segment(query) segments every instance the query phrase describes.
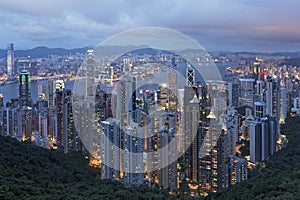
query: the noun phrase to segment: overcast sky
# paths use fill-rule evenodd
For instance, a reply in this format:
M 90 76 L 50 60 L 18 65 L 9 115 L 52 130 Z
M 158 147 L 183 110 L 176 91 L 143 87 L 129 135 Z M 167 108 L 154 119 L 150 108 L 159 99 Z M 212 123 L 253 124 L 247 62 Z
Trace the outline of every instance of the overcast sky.
M 207 50 L 260 51 L 270 52 L 279 51 L 293 51 L 300 50 L 300 0 L 294 0 L 169 0 L 153 0 L 149 1 L 137 0 L 24 0 L 0 0 L 0 48 L 4 50 L 9 42 L 13 42 L 16 49 L 25 49 L 40 46 L 72 48 L 96 45 L 113 34 L 133 28 L 145 27 L 149 26 L 169 28 L 179 31 L 195 39 Z

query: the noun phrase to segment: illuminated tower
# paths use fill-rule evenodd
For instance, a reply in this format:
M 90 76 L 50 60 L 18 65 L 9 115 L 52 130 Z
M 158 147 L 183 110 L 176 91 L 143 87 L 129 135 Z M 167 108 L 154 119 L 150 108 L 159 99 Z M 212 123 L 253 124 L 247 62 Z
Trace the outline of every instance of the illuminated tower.
M 268 79 L 266 85 L 266 110 L 268 115 L 274 117 L 279 120 L 280 112 L 279 114 L 280 102 L 279 103 L 280 95 L 280 83 L 279 79 L 277 79 L 271 78 L 273 79 Z
M 254 96 L 254 102 L 262 102 L 264 100 L 263 97 L 263 81 L 259 80 L 258 80 L 256 82 L 256 92 Z
M 22 70 L 19 76 L 19 93 L 20 107 L 25 106 L 31 106 L 31 80 L 29 72 L 26 70 Z
M 206 120 L 207 126 L 207 131 L 204 138 L 198 155 L 199 159 L 200 189 L 202 193 L 214 191 L 214 192 L 226 186 L 225 182 L 226 170 L 225 158 L 232 154 L 234 148 L 235 138 L 236 132 L 234 127 L 236 123 L 237 118 L 233 121 L 232 114 L 233 116 L 236 114 L 228 112 L 227 121 L 224 121 L 225 116 L 226 104 L 226 86 L 224 82 L 209 81 L 207 84 L 207 94 L 208 98 L 207 102 L 210 107 L 210 112 L 208 116 L 207 115 L 208 120 Z
M 168 75 L 168 88 L 169 110 L 171 112 L 176 112 L 177 110 L 177 73 L 174 71 L 170 71 Z
M 285 84 L 282 84 L 280 88 L 280 115 L 279 122 L 280 124 L 284 124 L 287 116 L 287 90 L 285 86 Z
M 124 131 L 122 139 L 122 143 L 124 150 L 123 149 L 122 166 L 123 171 L 124 177 L 123 175 L 123 180 L 125 184 L 142 184 L 144 180 L 144 176 L 143 151 L 144 144 L 143 133 L 142 128 L 136 123 L 131 123 L 131 124 L 127 126 L 122 130 Z
M 135 117 L 136 103 L 136 91 L 135 93 L 136 87 L 136 77 L 124 76 L 123 79 L 118 82 L 117 89 L 117 106 L 116 115 L 118 120 L 120 120 L 120 124 L 121 128 L 122 128 L 130 124 L 130 120 L 135 121 Z
M 190 86 L 191 87 L 195 86 L 195 71 L 188 62 L 187 64 L 186 71 L 186 86 Z
M 230 82 L 229 85 L 229 106 L 234 107 L 234 108 L 238 107 L 239 93 L 239 86 L 237 82 Z
M 64 84 L 63 80 L 57 80 L 55 83 L 56 92 L 55 93 L 55 103 L 57 124 L 57 134 L 55 138 L 57 143 L 58 149 L 63 150 L 64 148 L 64 143 L 65 145 L 64 138 L 65 140 L 64 133 L 64 99 L 66 96 L 66 92 L 64 88 Z
M 14 47 L 13 43 L 9 43 L 11 44 L 8 44 L 7 49 L 7 74 L 9 77 L 13 75 L 14 75 L 15 72 L 13 71 L 14 69 Z
M 103 164 L 102 163 L 101 170 L 101 177 L 104 179 L 108 179 L 119 180 L 120 178 L 120 171 L 117 169 L 120 169 L 120 144 L 121 140 L 120 135 L 119 121 L 113 118 L 109 118 L 104 121 L 101 122 L 101 130 L 100 139 L 101 143 L 100 148 L 101 148 L 100 153 L 100 157 Z
M 249 106 L 253 108 L 254 88 L 254 84 L 255 80 L 254 79 L 250 79 L 242 78 L 238 81 L 240 81 L 240 96 L 239 101 L 240 99 L 239 105 L 242 106 Z
M 199 146 L 201 146 L 200 142 L 197 136 L 198 134 L 199 123 L 200 113 L 200 101 L 197 97 L 196 94 L 193 99 L 190 100 L 189 105 L 185 105 L 185 119 L 184 117 L 185 125 L 184 124 L 186 147 L 190 145 L 187 150 L 185 155 L 186 159 L 187 167 L 187 178 L 193 182 L 197 182 L 198 180 L 199 174 L 198 176 L 199 171 L 198 166 L 199 168 L 198 160 Z
M 226 184 L 228 184 L 228 186 L 234 185 L 245 180 L 247 180 L 248 176 L 247 164 L 247 160 L 244 158 L 240 158 L 236 156 L 230 156 L 227 164 L 226 165 L 226 172 L 227 176 L 226 177 L 227 179 Z
M 93 50 L 88 50 L 87 52 L 86 69 L 86 88 L 87 96 L 90 97 L 94 96 L 95 78 L 95 59 Z
M 170 128 L 168 132 L 166 126 L 163 126 L 159 135 L 158 136 L 158 148 L 160 149 L 164 149 L 159 155 L 159 162 L 162 166 L 160 168 L 158 172 L 158 184 L 163 188 L 173 192 L 177 189 L 177 168 L 176 155 L 177 157 L 176 150 L 176 145 L 177 145 L 175 140 L 174 129 Z M 167 166 L 163 166 L 167 163 L 170 164 Z

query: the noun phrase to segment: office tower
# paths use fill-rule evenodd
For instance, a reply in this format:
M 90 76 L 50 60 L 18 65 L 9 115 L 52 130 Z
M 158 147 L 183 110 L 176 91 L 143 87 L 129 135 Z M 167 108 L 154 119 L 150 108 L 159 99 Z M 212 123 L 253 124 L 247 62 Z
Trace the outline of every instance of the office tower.
M 56 81 L 55 81 L 51 79 L 49 79 L 48 82 L 47 98 L 47 99 L 49 107 L 53 107 L 54 105 L 54 95 L 56 90 L 55 85 L 56 87 Z M 63 86 L 62 84 L 61 87 Z
M 228 144 L 226 151 L 227 151 L 226 155 L 235 155 L 235 154 L 236 143 L 238 142 L 238 132 L 239 127 L 238 122 L 239 124 L 238 114 L 237 110 L 231 109 L 233 108 L 228 107 L 226 111 L 225 121 L 224 122 L 222 128 L 222 130 L 224 130 L 228 137 Z
M 92 97 L 94 96 L 95 88 L 95 73 L 96 67 L 95 62 L 95 58 L 93 50 L 87 50 L 86 68 L 86 94 L 88 97 Z
M 22 70 L 19 76 L 19 98 L 20 104 L 19 102 L 20 107 L 25 106 L 31 106 L 31 80 L 29 72 L 26 70 Z
M 229 186 L 231 186 L 241 182 L 248 179 L 248 173 L 247 164 L 247 160 L 244 158 L 240 158 L 236 156 L 230 156 L 228 159 L 226 166 L 226 180 L 227 178 L 226 184 Z
M 168 74 L 168 97 L 169 109 L 167 109 L 171 112 L 177 112 L 177 73 L 174 71 L 170 71 Z
M 288 105 L 287 102 L 287 90 L 285 86 L 285 84 L 281 84 L 280 89 L 280 115 L 279 122 L 280 124 L 284 124 L 287 116 Z
M 269 126 L 268 143 L 268 155 L 273 155 L 276 151 L 276 143 L 278 136 L 279 132 L 278 131 L 279 124 L 278 119 L 277 119 L 274 117 L 270 117 L 269 120 Z
M 195 86 L 195 71 L 188 62 L 187 64 L 186 69 L 186 86 L 192 87 Z
M 256 94 L 261 95 L 263 95 L 263 81 L 259 80 L 257 80 L 256 83 Z
M 80 141 L 84 144 L 84 148 L 89 151 L 89 155 L 91 159 L 97 163 L 100 161 L 100 126 L 99 119 L 96 112 L 95 111 L 95 100 L 92 101 L 91 99 L 87 98 L 81 99 L 79 100 L 74 97 L 72 107 L 73 105 L 73 117 L 76 130 L 76 134 L 78 133 L 80 137 Z
M 209 81 L 206 86 L 207 88 L 208 101 L 207 102 L 210 107 L 210 112 L 207 117 L 208 119 L 206 123 L 208 123 L 207 127 L 207 131 L 203 139 L 203 143 L 198 154 L 199 156 L 199 173 L 200 177 L 199 180 L 200 191 L 203 193 L 211 192 L 212 191 L 216 191 L 221 188 L 225 187 L 225 159 L 231 152 L 232 146 L 234 145 L 230 143 L 234 141 L 234 131 L 225 124 L 226 128 L 224 126 L 224 122 L 226 106 L 226 87 L 224 82 L 219 82 Z
M 261 140 L 262 135 L 261 124 L 259 121 L 254 121 L 250 126 L 250 161 L 254 163 L 262 160 L 261 154 L 262 150 L 262 138 Z
M 57 114 L 56 118 L 57 120 L 57 134 L 55 137 L 56 142 L 59 150 L 64 150 L 64 109 L 64 100 L 66 96 L 66 92 L 64 89 L 64 82 L 61 80 L 57 80 L 55 83 L 56 92 L 55 93 L 55 106 Z
M 274 117 L 279 120 L 279 115 L 280 101 L 279 103 L 280 95 L 280 83 L 279 79 L 269 78 L 266 83 L 266 113 L 270 116 Z
M 57 117 L 56 108 L 51 107 L 47 109 L 48 121 L 47 120 L 48 128 L 48 137 L 54 144 L 55 142 L 55 147 L 57 147 L 55 141 L 56 143 L 57 131 Z
M 46 97 L 44 93 L 40 93 L 37 100 L 36 105 L 37 110 L 42 111 L 42 110 L 46 110 L 47 106 L 48 106 L 48 102 L 46 101 Z
M 102 163 L 101 168 L 101 178 L 104 179 L 108 179 L 119 180 L 120 178 L 121 156 L 120 152 L 121 144 L 121 136 L 120 132 L 119 121 L 113 118 L 109 118 L 104 121 L 101 122 L 100 147 L 101 148 L 100 153 L 100 159 Z
M 158 94 L 158 100 L 157 100 L 163 110 L 167 110 L 167 104 L 168 100 L 167 91 L 167 84 L 165 83 L 159 83 L 159 88 L 157 92 Z
M 130 124 L 131 120 L 133 123 L 135 120 L 136 100 L 136 77 L 125 76 L 118 82 L 117 89 L 117 104 L 116 115 L 118 120 L 120 120 L 120 124 L 121 128 L 122 128 Z
M 96 103 L 96 111 L 100 120 L 104 120 L 108 118 L 113 117 L 112 110 L 112 93 L 108 89 L 102 90 L 101 89 L 96 91 L 96 95 L 95 99 Z
M 253 122 L 250 126 L 250 161 L 256 163 L 254 162 L 259 162 L 266 159 L 268 156 L 273 154 L 276 150 L 276 136 L 277 122 L 275 118 L 273 117 L 269 118 L 265 117 L 263 118 L 257 119 L 253 121 Z
M 34 114 L 33 116 L 33 111 L 31 107 L 21 107 L 17 109 L 17 131 L 16 136 L 17 138 L 23 140 L 21 141 L 27 140 L 31 138 L 31 135 L 34 130 L 34 124 L 35 120 L 33 120 Z
M 144 180 L 144 173 L 143 154 L 144 142 L 142 128 L 136 123 L 132 123 L 127 126 L 123 128 L 122 142 L 123 148 L 122 159 L 123 181 L 126 184 L 142 184 Z
M 259 80 L 257 80 L 256 83 L 256 91 L 254 97 L 254 102 L 262 102 L 264 101 L 263 96 L 263 81 Z
M 199 164 L 198 165 L 199 158 L 198 160 L 199 147 L 201 146 L 200 133 L 198 133 L 199 126 L 200 110 L 200 101 L 195 94 L 193 98 L 188 102 L 190 103 L 185 103 L 184 108 L 184 126 L 185 148 L 186 150 L 185 155 L 185 159 L 187 167 L 186 175 L 188 179 L 194 182 L 198 182 L 199 178 L 199 168 L 198 170 Z M 189 91 L 187 90 L 184 91 L 187 92 L 194 92 L 191 90 Z M 186 92 L 184 96 L 189 96 Z M 187 86 L 186 89 L 188 88 Z
M 69 151 L 78 151 L 80 147 L 80 143 L 78 135 L 75 132 L 73 115 L 71 90 L 65 90 L 64 86 L 64 82 L 61 80 L 57 80 L 55 83 L 55 90 L 56 88 L 55 97 L 55 104 L 57 128 L 57 134 L 55 138 L 56 139 L 57 147 L 58 149 L 63 151 L 66 153 Z
M 234 108 L 238 107 L 239 95 L 239 86 L 237 82 L 230 82 L 229 85 L 229 106 L 233 107 Z
M 63 110 L 63 137 L 64 152 L 66 153 L 70 151 L 80 151 L 82 147 L 81 146 L 81 141 L 78 134 L 75 129 L 73 114 L 72 102 L 72 98 L 71 91 L 66 91 L 66 95 L 64 99 Z
M 239 78 L 240 87 L 240 91 L 239 106 L 248 106 L 253 107 L 254 88 L 254 84 L 255 80 L 253 79 L 245 78 L 241 78 L 240 80 Z
M 7 49 L 7 73 L 8 77 L 10 77 L 14 75 L 15 74 L 14 69 L 14 47 L 13 43 L 9 43 L 11 44 L 8 44 Z
M 2 93 L 0 93 L 0 108 L 6 107 L 4 105 L 3 99 L 4 97 Z
M 108 118 L 112 116 L 110 109 L 111 111 L 110 99 L 111 101 L 111 94 L 108 94 L 108 93 L 105 89 L 100 87 L 101 86 L 97 86 L 95 98 L 96 108 L 96 112 L 98 116 L 99 120 L 99 121 L 103 121 Z
M 183 111 L 184 107 L 184 89 L 178 89 L 178 94 L 177 98 L 178 102 L 178 111 L 179 111 L 177 115 L 177 122 L 178 122 L 177 126 L 177 130 L 176 134 L 178 139 L 177 140 L 177 151 L 180 153 L 184 153 L 185 151 L 184 146 L 185 142 L 184 141 L 184 132 L 183 128 L 184 120 L 184 115 Z
M 144 151 L 148 153 L 147 155 L 146 166 L 147 176 L 150 181 L 158 182 L 159 174 L 158 176 L 158 171 L 160 168 L 160 160 L 159 155 L 160 151 L 159 146 L 159 137 L 161 129 L 165 125 L 167 117 L 167 113 L 161 110 L 157 110 L 153 109 L 155 110 L 150 110 L 150 114 L 148 116 L 144 115 L 145 116 L 142 123 L 140 123 L 144 125 L 146 124 L 148 125 L 143 127 L 143 132 L 145 136 L 147 136 L 145 139 L 145 146 Z
M 265 117 L 266 113 L 266 104 L 263 102 L 255 102 L 254 105 L 254 117 L 255 119 L 259 119 Z
M 48 136 L 48 120 L 47 113 L 42 111 L 42 112 L 39 113 L 38 118 L 38 131 L 39 135 L 45 138 L 49 137 Z
M 163 189 L 167 189 L 172 192 L 176 191 L 177 189 L 177 153 L 176 144 L 173 125 L 169 129 L 165 126 L 162 127 L 157 139 L 158 139 L 158 148 L 160 151 L 159 158 L 159 162 L 158 162 L 161 166 L 159 167 L 158 174 L 158 185 L 162 187 Z M 165 165 L 168 164 L 167 166 Z
M 1 108 L 2 116 L 2 130 L 1 135 L 5 136 L 9 136 L 16 137 L 17 135 L 17 129 L 18 125 L 17 121 L 18 117 L 17 108 L 11 108 L 7 107 L 9 108 Z

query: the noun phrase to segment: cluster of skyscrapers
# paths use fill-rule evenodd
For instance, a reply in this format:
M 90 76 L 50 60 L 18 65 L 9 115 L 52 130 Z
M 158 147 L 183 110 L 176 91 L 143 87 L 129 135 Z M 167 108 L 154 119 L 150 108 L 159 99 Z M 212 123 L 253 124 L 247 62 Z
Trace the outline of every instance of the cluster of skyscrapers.
M 284 82 L 278 78 L 263 72 L 260 62 L 256 61 L 252 66 L 252 71 L 230 82 L 218 81 L 208 81 L 204 84 L 197 82 L 195 68 L 188 63 L 185 67 L 185 83 L 183 88 L 178 87 L 178 72 L 176 72 L 176 60 L 172 56 L 172 62 L 166 73 L 166 80 L 154 86 L 139 87 L 138 83 L 143 75 L 126 70 L 132 68 L 129 57 L 124 58 L 117 66 L 104 66 L 100 74 L 93 51 L 89 50 L 87 58 L 79 75 L 77 86 L 85 86 L 76 92 L 66 90 L 62 80 L 48 80 L 48 85 L 42 87 L 37 101 L 33 102 L 31 96 L 31 86 L 30 73 L 26 70 L 22 70 L 19 74 L 19 97 L 4 106 L 0 99 L 0 134 L 15 137 L 21 140 L 30 139 L 38 145 L 48 148 L 57 149 L 65 152 L 72 151 L 81 151 L 88 152 L 91 159 L 91 164 L 100 168 L 102 178 L 119 180 L 126 184 L 139 184 L 146 183 L 151 186 L 156 185 L 171 192 L 176 193 L 183 184 L 187 183 L 192 196 L 203 195 L 235 184 L 248 178 L 248 162 L 256 163 L 264 160 L 277 150 L 276 142 L 279 137 L 279 124 L 284 123 L 288 109 L 287 90 Z M 249 158 L 239 157 L 237 147 L 241 140 L 250 141 L 250 153 Z M 299 100 L 295 100 L 295 107 L 300 108 Z M 8 64 L 8 74 L 13 73 Z M 153 78 L 147 74 L 148 78 Z
M 71 91 L 65 89 L 63 80 L 49 80 L 47 86 L 40 87 L 40 91 L 38 99 L 35 103 L 31 96 L 31 78 L 28 70 L 21 70 L 19 74 L 19 92 L 18 98 L 12 99 L 5 106 L 3 102 L 3 96 L 2 94 L 0 113 L 0 134 L 6 136 L 11 136 L 20 140 L 31 140 L 38 145 L 46 148 L 59 149 L 65 152 L 71 151 L 79 151 L 82 147 L 78 135 L 75 131 L 72 114 L 72 98 Z

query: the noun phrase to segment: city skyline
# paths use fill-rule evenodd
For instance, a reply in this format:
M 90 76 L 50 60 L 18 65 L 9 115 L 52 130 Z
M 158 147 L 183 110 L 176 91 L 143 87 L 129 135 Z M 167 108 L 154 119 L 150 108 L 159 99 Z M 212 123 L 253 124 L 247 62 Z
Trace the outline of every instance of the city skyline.
M 4 184 L 0 186 L 0 199 L 20 196 L 43 198 L 49 188 L 54 198 L 60 197 L 51 183 L 66 191 L 65 183 L 76 185 L 71 198 L 94 198 L 96 193 L 112 193 L 108 199 L 126 199 L 139 196 L 132 191 L 133 187 L 144 192 L 142 199 L 153 199 L 164 198 L 163 194 L 170 195 L 170 199 L 196 197 L 214 199 L 237 186 L 243 189 L 238 196 L 232 194 L 223 199 L 257 199 L 266 194 L 271 198 L 288 199 L 291 190 L 295 199 L 299 192 L 297 174 L 297 135 L 290 134 L 299 128 L 300 111 L 300 26 L 298 10 L 300 2 L 293 0 L 282 1 L 252 0 L 236 1 L 232 0 L 192 1 L 174 0 L 145 2 L 118 0 L 111 2 L 103 0 L 84 2 L 73 0 L 44 2 L 36 0 L 29 0 L 24 4 L 17 0 L 0 2 L 0 24 L 4 27 L 0 35 L 0 146 L 11 146 L 2 143 L 9 136 L 23 143 L 43 147 L 34 151 L 44 152 L 51 157 L 34 161 L 38 157 L 28 148 L 21 153 L 15 153 L 15 146 L 9 154 L 19 160 L 15 165 L 6 158 L 0 166 Z M 113 192 L 99 186 L 103 181 L 114 182 Z M 68 175 L 60 175 L 52 164 L 65 168 Z M 79 162 L 82 169 L 91 171 L 87 177 L 79 169 L 72 170 Z M 73 166 L 58 160 L 70 157 Z M 159 196 L 149 196 L 148 192 L 155 190 Z M 24 184 L 16 187 L 9 186 L 24 180 Z M 91 194 L 75 196 L 87 189 Z M 260 184 L 253 182 L 256 177 L 261 177 Z M 75 154 L 82 158 L 84 162 L 76 161 Z M 98 185 L 96 191 L 90 187 L 94 183 Z M 251 189 L 250 195 L 245 194 L 245 188 Z M 48 171 L 46 161 L 51 163 Z M 285 155 L 294 155 L 295 159 Z M 32 183 L 40 184 L 36 188 Z M 25 185 L 32 185 L 29 190 Z M 24 172 L 12 173 L 19 170 Z
M 113 2 L 102 1 L 98 2 L 94 1 L 87 3 L 76 1 L 59 1 L 43 2 L 32 0 L 25 5 L 16 0 L 1 2 L 1 24 L 5 30 L 0 33 L 0 46 L 5 48 L 8 43 L 12 42 L 16 44 L 15 49 L 28 49 L 38 46 L 73 48 L 85 46 L 95 46 L 112 35 L 132 28 L 151 27 L 161 27 L 173 29 L 184 33 L 196 40 L 206 49 L 210 51 L 220 50 L 229 51 L 255 51 L 265 52 L 288 51 L 300 51 L 300 25 L 297 19 L 299 15 L 297 9 L 300 3 L 294 0 L 290 0 L 286 3 L 281 1 L 272 1 L 272 5 L 267 1 L 248 1 L 238 2 L 230 0 L 225 2 L 217 0 L 213 1 L 189 2 L 180 1 L 172 2 L 166 1 L 162 3 L 128 2 L 119 1 Z

